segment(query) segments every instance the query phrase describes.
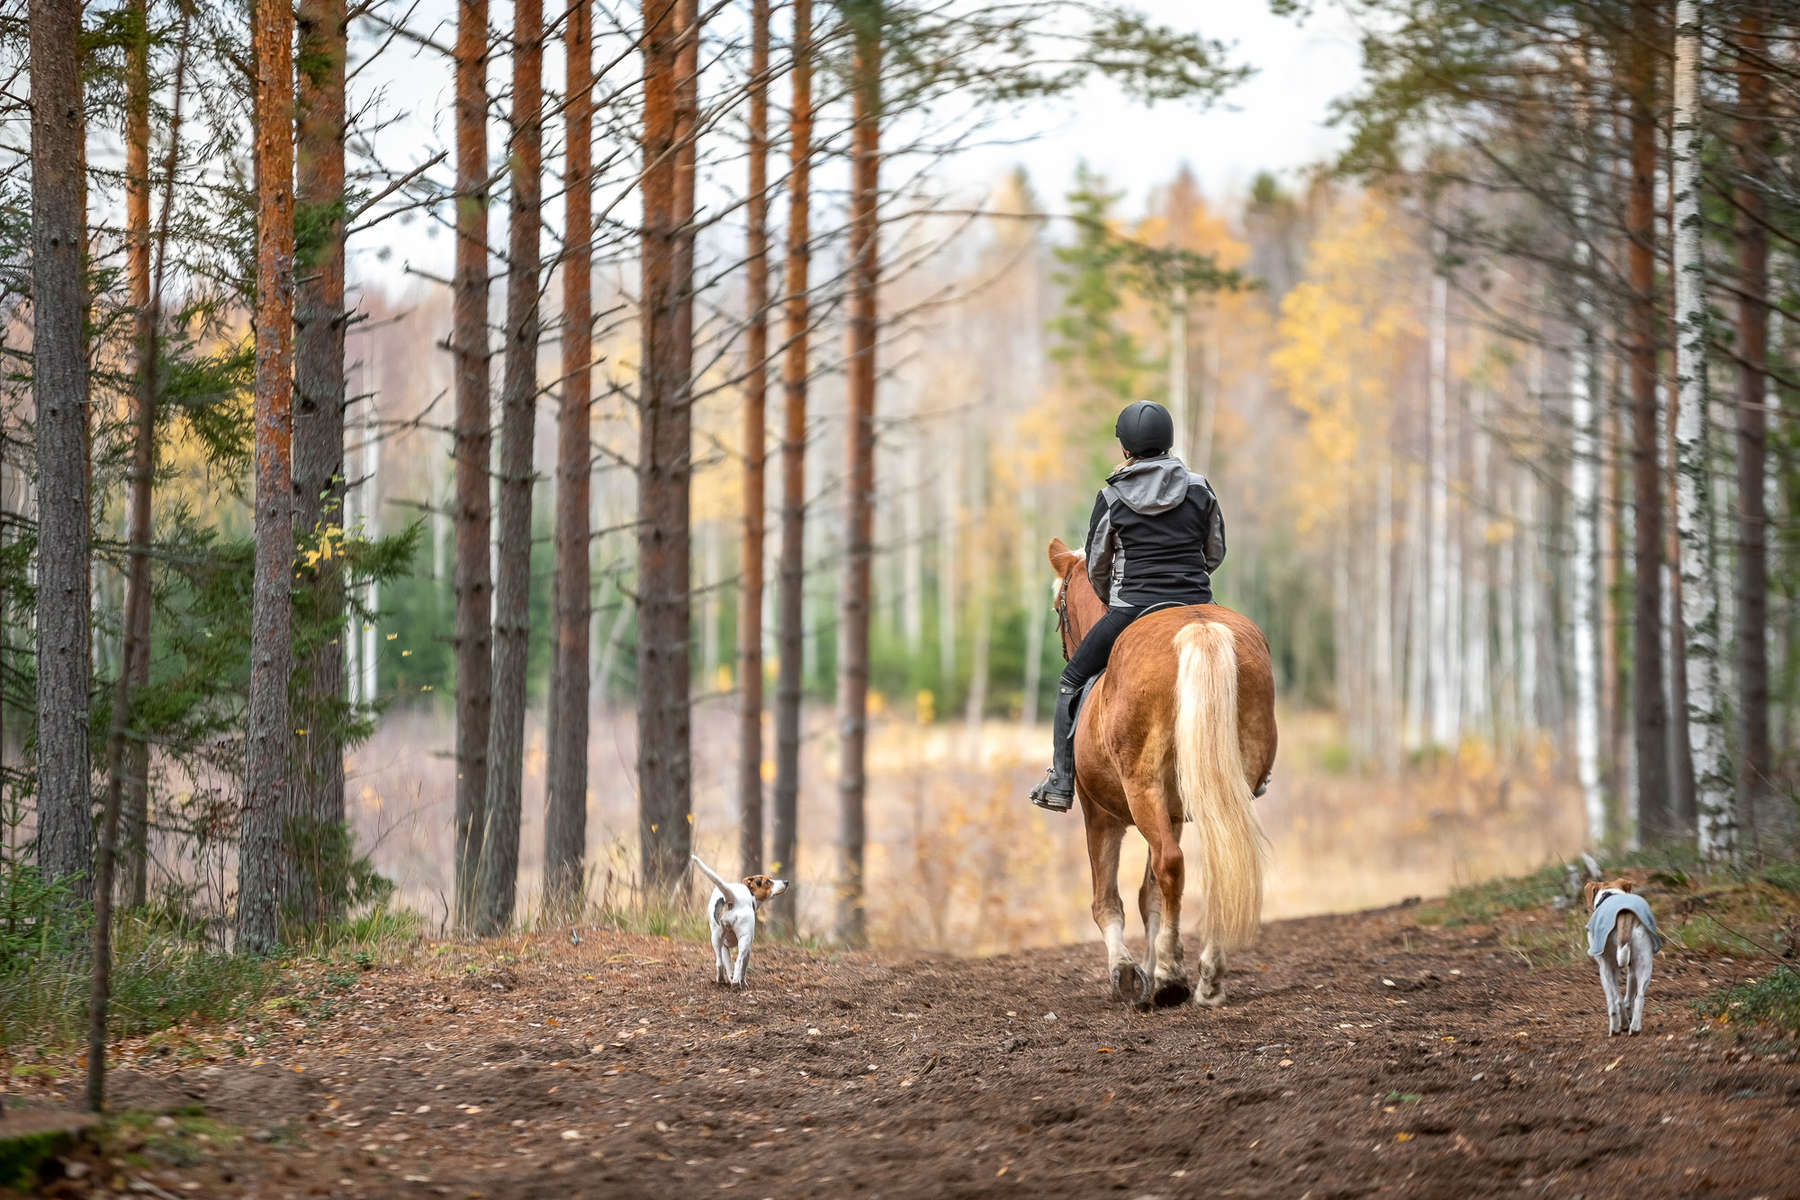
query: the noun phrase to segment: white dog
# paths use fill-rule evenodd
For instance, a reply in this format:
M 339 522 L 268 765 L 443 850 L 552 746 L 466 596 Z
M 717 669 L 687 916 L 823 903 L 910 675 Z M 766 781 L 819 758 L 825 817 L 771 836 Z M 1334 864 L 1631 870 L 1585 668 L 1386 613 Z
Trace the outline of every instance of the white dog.
M 715 953 L 715 983 L 743 988 L 756 928 L 758 911 L 762 903 L 786 891 L 789 885 L 787 881 L 760 874 L 748 876 L 741 882 L 726 881 L 695 855 L 691 855 L 692 861 L 716 886 L 710 897 L 708 910 L 711 940 Z
M 1663 944 L 1647 902 L 1632 892 L 1633 883 L 1622 878 L 1607 882 L 1589 881 L 1583 891 L 1591 912 L 1588 928 L 1588 952 L 1597 962 L 1608 1007 L 1609 1035 L 1640 1033 L 1646 992 L 1652 975 L 1654 955 Z

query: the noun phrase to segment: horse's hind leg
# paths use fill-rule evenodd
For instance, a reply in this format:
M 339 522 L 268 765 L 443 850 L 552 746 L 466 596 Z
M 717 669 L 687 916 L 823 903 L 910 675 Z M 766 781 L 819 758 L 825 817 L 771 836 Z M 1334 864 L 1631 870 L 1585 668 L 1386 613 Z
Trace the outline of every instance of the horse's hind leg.
M 1146 1007 L 1149 997 L 1149 979 L 1133 960 L 1125 945 L 1124 932 L 1124 909 L 1117 883 L 1120 850 L 1125 826 L 1094 806 L 1083 804 L 1093 889 L 1092 914 L 1105 942 L 1109 974 L 1116 999 Z
M 1153 858 L 1147 856 L 1143 879 L 1140 885 L 1138 899 L 1139 908 L 1145 931 L 1146 954 L 1143 963 L 1143 970 L 1147 978 L 1155 979 L 1158 960 L 1157 944 L 1162 923 L 1161 893 L 1156 881 Z
M 1151 977 L 1154 1003 L 1161 1008 L 1183 1004 L 1192 997 L 1192 988 L 1182 964 L 1180 917 L 1186 867 L 1179 839 L 1180 827 L 1169 818 L 1160 788 L 1149 787 L 1132 796 L 1134 816 L 1149 845 L 1149 866 L 1160 902 L 1160 918 L 1150 949 Z
M 1226 966 L 1226 957 L 1224 951 L 1214 943 L 1206 942 L 1200 956 L 1196 1002 L 1211 1007 L 1222 1006 L 1225 1001 L 1223 982 Z

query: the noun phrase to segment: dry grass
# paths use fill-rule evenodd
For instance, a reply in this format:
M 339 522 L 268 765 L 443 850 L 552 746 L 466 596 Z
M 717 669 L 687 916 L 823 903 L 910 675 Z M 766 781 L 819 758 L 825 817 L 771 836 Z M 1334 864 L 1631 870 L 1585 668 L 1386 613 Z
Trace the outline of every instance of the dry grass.
M 1049 730 L 1005 721 L 919 725 L 904 715 L 876 716 L 869 755 L 868 915 L 871 938 L 878 942 L 981 955 L 1093 938 L 1088 873 L 1080 819 L 1043 814 L 1024 799 L 1045 761 Z M 1257 806 L 1274 847 L 1264 910 L 1266 919 L 1375 906 L 1533 867 L 1580 848 L 1579 800 L 1547 761 L 1503 765 L 1476 747 L 1389 780 L 1347 770 L 1341 758 L 1342 735 L 1333 717 L 1287 713 L 1274 785 Z M 428 929 L 439 930 L 447 917 L 454 777 L 449 720 L 432 711 L 393 713 L 351 763 L 352 809 L 362 843 L 401 888 L 397 903 L 424 912 Z M 635 868 L 634 728 L 630 713 L 598 715 L 591 736 L 589 816 L 590 908 L 634 921 L 629 896 Z M 778 868 L 798 883 L 793 895 L 803 935 L 829 930 L 835 873 L 835 731 L 828 711 L 808 714 L 799 863 Z M 695 846 L 722 873 L 736 870 L 734 715 L 719 702 L 698 706 L 695 724 Z M 538 919 L 545 755 L 542 724 L 535 712 L 528 727 L 519 910 L 526 923 L 551 924 Z M 1123 894 L 1133 896 L 1143 868 L 1143 841 L 1129 837 L 1121 873 Z M 687 927 L 680 914 L 698 901 L 679 895 L 635 908 L 664 913 L 671 931 Z

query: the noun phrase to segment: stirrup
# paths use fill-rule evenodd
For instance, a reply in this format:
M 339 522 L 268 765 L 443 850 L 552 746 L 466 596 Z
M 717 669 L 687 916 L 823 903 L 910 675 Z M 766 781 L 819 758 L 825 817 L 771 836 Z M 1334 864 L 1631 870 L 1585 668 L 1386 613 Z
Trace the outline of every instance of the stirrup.
M 1059 793 L 1051 790 L 1053 779 L 1053 771 L 1047 771 L 1045 780 L 1035 787 L 1030 794 L 1030 800 L 1033 805 L 1053 812 L 1066 813 L 1073 807 L 1074 799 L 1072 790 L 1068 793 Z

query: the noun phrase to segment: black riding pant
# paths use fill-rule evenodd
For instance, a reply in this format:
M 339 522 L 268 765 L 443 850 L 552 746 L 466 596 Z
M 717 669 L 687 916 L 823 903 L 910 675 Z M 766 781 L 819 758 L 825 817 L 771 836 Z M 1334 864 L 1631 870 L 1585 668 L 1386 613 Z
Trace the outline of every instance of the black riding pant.
M 1061 685 L 1078 690 L 1106 667 L 1113 645 L 1128 625 L 1145 611 L 1148 606 L 1125 608 L 1109 607 L 1104 616 L 1089 630 L 1059 676 Z

